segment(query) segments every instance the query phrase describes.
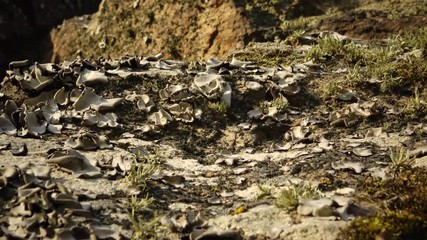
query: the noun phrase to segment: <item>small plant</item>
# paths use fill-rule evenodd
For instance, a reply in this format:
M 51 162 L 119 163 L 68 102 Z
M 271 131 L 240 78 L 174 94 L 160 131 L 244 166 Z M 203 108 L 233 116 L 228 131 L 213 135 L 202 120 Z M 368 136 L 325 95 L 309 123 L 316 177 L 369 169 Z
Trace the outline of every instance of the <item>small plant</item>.
M 394 168 L 392 170 L 394 173 L 392 177 L 386 180 L 378 179 L 361 179 L 359 183 L 360 187 L 360 192 L 365 196 L 364 201 L 368 200 L 374 202 L 379 203 L 383 209 L 375 215 L 366 217 L 358 217 L 345 228 L 342 231 L 342 237 L 339 239 L 374 239 L 387 233 L 392 238 L 380 238 L 384 239 L 427 239 L 427 203 L 425 200 L 427 197 L 427 171 L 422 167 L 412 167 L 405 165 L 398 169 Z M 406 151 L 401 148 L 397 148 L 394 154 L 395 159 L 409 159 Z
M 364 77 L 361 67 L 358 62 L 349 72 L 346 77 L 346 79 L 351 86 L 357 86 L 363 83 Z
M 135 216 L 136 213 L 139 212 L 146 210 L 148 210 L 148 207 L 152 204 L 153 200 L 153 198 L 149 198 L 147 195 L 145 198 L 138 198 L 137 196 L 133 195 L 130 200 L 129 205 L 130 212 L 132 216 Z
M 325 84 L 323 88 L 323 94 L 326 96 L 330 97 L 338 93 L 338 92 L 341 88 L 340 85 L 340 81 L 338 80 L 333 79 Z
M 368 45 L 354 44 L 356 43 L 350 42 L 343 46 L 342 52 L 344 56 L 343 57 L 344 61 L 349 64 L 353 64 L 360 65 L 364 66 L 368 64 L 372 61 L 372 55 Z
M 394 167 L 398 168 L 404 166 L 412 166 L 415 162 L 415 158 L 410 157 L 409 150 L 407 150 L 405 151 L 403 147 L 398 147 L 393 151 L 392 149 L 390 152 L 390 158 Z
M 421 94 L 419 92 L 418 87 L 415 87 L 414 93 L 414 97 L 410 98 L 407 103 L 404 109 L 404 113 L 405 113 L 411 117 L 416 118 L 419 116 L 423 116 L 427 114 L 427 98 L 425 97 L 425 93 Z
M 407 92 L 414 86 L 418 86 L 423 87 L 426 85 L 427 75 L 427 62 L 424 58 L 420 57 L 412 57 L 414 56 L 398 60 L 395 62 L 387 63 L 375 71 L 375 67 L 372 75 L 376 75 L 383 81 L 381 85 L 381 90 L 384 92 Z
M 133 227 L 133 230 L 132 239 L 157 239 L 157 232 L 160 230 L 158 226 L 159 222 L 159 218 L 155 217 L 149 220 L 143 219 L 140 215 L 134 214 L 131 212 L 129 212 L 128 215 Z
M 342 233 L 343 239 L 353 239 L 355 240 L 362 239 L 425 239 L 426 235 L 425 233 L 426 229 L 425 222 L 421 217 L 404 211 L 399 211 L 393 212 L 389 211 L 383 214 L 364 218 L 357 218 L 353 221 L 352 221 L 348 227 L 344 229 Z M 391 236 L 386 238 L 380 237 L 385 235 Z
M 271 192 L 272 189 L 270 187 L 266 186 L 258 185 L 258 189 L 262 192 L 261 193 L 257 195 L 256 200 L 260 200 L 268 197 L 271 197 L 272 193 Z
M 310 50 L 306 52 L 306 59 L 310 60 L 311 59 L 312 59 L 317 62 L 323 62 L 327 60 L 327 58 L 332 58 L 336 56 L 338 54 L 343 52 L 344 44 L 338 38 L 331 36 L 327 36 L 318 39 L 318 44 L 310 49 Z
M 398 36 L 393 39 L 393 44 L 398 45 L 403 49 L 407 48 L 412 49 L 420 49 L 424 50 L 427 46 L 427 29 L 423 28 L 422 28 L 404 36 Z
M 213 102 L 215 103 L 210 102 L 208 103 L 208 107 L 212 109 L 215 112 L 221 115 L 225 115 L 226 114 L 228 109 L 228 105 L 225 102 L 221 101 L 219 102 Z
M 125 183 L 129 184 L 129 185 L 137 187 L 143 190 L 147 187 L 146 183 L 147 179 L 156 171 L 158 170 L 159 166 L 154 157 L 149 157 L 145 156 L 141 159 L 144 161 L 138 161 L 138 158 L 136 157 L 133 162 L 130 169 L 127 173 L 126 177 L 124 179 Z
M 317 22 L 317 20 L 311 18 L 301 17 L 300 18 L 292 20 L 287 20 L 283 21 L 280 27 L 283 31 L 291 31 L 308 29 L 314 26 Z
M 128 208 L 128 216 L 131 222 L 133 229 L 132 239 L 157 239 L 157 234 L 159 218 L 153 217 L 150 209 L 149 208 L 152 203 L 153 203 L 154 199 L 147 196 L 143 198 L 139 198 L 135 195 L 130 197 L 127 208 Z M 157 164 L 155 163 L 156 159 L 155 157 L 146 157 L 140 158 L 136 157 L 134 163 L 132 164 L 131 169 L 125 179 L 125 182 L 133 186 L 136 186 L 143 190 L 146 188 L 146 179 L 154 173 L 158 168 Z M 141 159 L 146 162 L 138 162 L 137 159 Z M 144 212 L 147 213 L 144 217 Z
M 285 42 L 289 44 L 294 47 L 296 47 L 299 43 L 301 37 L 305 34 L 305 30 L 295 30 L 286 38 Z
M 299 201 L 299 198 L 318 199 L 322 197 L 323 195 L 319 189 L 317 188 L 313 188 L 310 184 L 300 183 L 298 184 L 293 184 L 286 189 L 284 189 L 276 199 L 275 203 L 277 207 L 281 208 L 287 211 L 290 211 L 295 210 L 298 205 Z
M 283 112 L 281 111 L 285 110 L 288 105 L 288 100 L 283 95 L 279 94 L 280 95 L 271 101 L 263 101 L 259 103 L 259 107 L 264 111 L 262 112 L 266 112 L 269 107 L 274 107 L 276 108 L 278 112 Z

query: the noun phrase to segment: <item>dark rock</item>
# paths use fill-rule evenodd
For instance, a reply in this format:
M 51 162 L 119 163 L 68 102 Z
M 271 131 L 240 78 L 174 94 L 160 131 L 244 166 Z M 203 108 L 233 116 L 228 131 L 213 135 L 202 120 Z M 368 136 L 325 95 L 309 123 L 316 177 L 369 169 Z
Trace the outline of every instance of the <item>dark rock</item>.
M 52 45 L 50 41 L 49 32 L 51 28 L 59 24 L 65 19 L 80 15 L 92 13 L 97 11 L 101 0 L 79 0 L 75 1 L 69 0 L 35 0 L 31 1 L 21 0 L 0 0 L 0 78 L 4 77 L 4 71 L 9 61 L 14 60 L 30 58 L 31 60 L 42 61 L 50 61 L 51 50 Z

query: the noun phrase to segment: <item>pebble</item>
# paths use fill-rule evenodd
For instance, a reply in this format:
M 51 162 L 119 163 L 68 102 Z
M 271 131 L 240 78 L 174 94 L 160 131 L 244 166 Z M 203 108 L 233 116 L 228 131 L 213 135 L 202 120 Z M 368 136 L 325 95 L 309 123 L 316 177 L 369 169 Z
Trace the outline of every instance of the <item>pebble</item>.
M 233 172 L 235 175 L 240 175 L 245 173 L 249 170 L 246 168 L 236 168 L 238 169 L 234 169 Z

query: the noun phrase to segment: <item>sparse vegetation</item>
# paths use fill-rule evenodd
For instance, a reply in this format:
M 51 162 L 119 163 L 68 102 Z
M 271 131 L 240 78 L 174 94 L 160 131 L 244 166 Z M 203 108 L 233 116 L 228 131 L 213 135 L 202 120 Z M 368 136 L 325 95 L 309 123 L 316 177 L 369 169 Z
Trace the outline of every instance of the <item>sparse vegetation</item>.
M 139 198 L 136 196 L 132 196 L 129 203 L 128 208 L 128 215 L 133 227 L 133 232 L 132 239 L 156 239 L 156 229 L 158 229 L 158 223 L 159 221 L 157 217 L 150 216 L 152 211 L 149 208 L 153 201 L 153 199 L 147 196 L 143 198 Z M 144 212 L 150 213 L 145 218 L 141 216 L 143 216 Z
M 426 115 L 427 115 L 427 92 L 426 88 L 423 93 L 421 93 L 419 91 L 417 86 L 414 91 L 414 95 L 413 97 L 408 99 L 407 103 L 404 109 L 404 113 L 411 118 L 415 119 L 418 117 L 422 117 Z
M 295 210 L 298 205 L 299 201 L 299 198 L 316 199 L 320 199 L 323 195 L 320 190 L 319 191 L 317 187 L 313 187 L 309 184 L 304 183 L 301 183 L 297 184 L 292 184 L 287 188 L 283 190 L 282 191 L 278 197 L 277 197 L 275 202 L 276 206 L 287 211 L 290 211 Z
M 414 164 L 415 160 L 414 158 L 410 157 L 408 148 L 405 152 L 405 149 L 402 147 L 396 147 L 396 149 L 390 151 L 390 159 L 393 165 L 393 167 L 398 168 L 406 166 L 411 166 Z
M 324 86 L 322 90 L 325 97 L 330 97 L 338 93 L 338 92 L 341 88 L 340 86 L 342 85 L 340 80 L 336 79 L 334 79 L 329 81 L 324 85 Z
M 220 102 L 208 102 L 208 107 L 213 110 L 216 114 L 221 115 L 226 115 L 228 109 L 228 105 L 224 102 L 222 101 L 218 101 Z
M 317 43 L 318 44 L 314 46 L 307 52 L 306 53 L 306 59 L 308 60 L 312 59 L 317 62 L 324 62 L 333 58 L 339 57 L 338 56 L 338 54 L 343 54 L 344 52 L 344 43 L 339 40 L 338 38 L 331 36 L 324 36 L 326 37 L 319 38 Z
M 297 11 L 308 12 L 302 3 L 307 1 L 273 0 L 235 1 L 231 4 L 225 1 L 164 0 L 160 1 L 104 1 L 103 14 L 92 16 L 97 22 L 75 22 L 75 30 L 62 35 L 59 50 L 80 51 L 93 58 L 105 55 L 92 65 L 89 60 L 73 62 L 73 78 L 60 80 L 52 89 L 64 82 L 69 98 L 75 78 L 84 76 L 81 70 L 99 70 L 99 74 L 122 81 L 111 81 L 94 90 L 103 96 L 124 98 L 123 105 L 115 109 L 121 128 L 95 128 L 89 130 L 109 136 L 118 153 L 143 144 L 148 150 L 161 144 L 171 157 L 164 178 L 151 178 L 162 160 L 160 153 L 136 156 L 123 180 L 133 192 L 120 212 L 127 211 L 133 231 L 133 239 L 165 239 L 158 215 L 167 213 L 174 225 L 168 227 L 174 237 L 182 239 L 195 238 L 210 225 L 215 228 L 231 218 L 244 239 L 249 233 L 246 222 L 238 219 L 264 216 L 252 208 L 261 204 L 274 204 L 290 214 L 293 224 L 284 226 L 294 232 L 288 237 L 297 239 L 300 233 L 310 234 L 325 226 L 306 225 L 315 229 L 305 230 L 296 224 L 303 218 L 295 212 L 301 198 L 320 199 L 326 194 L 349 195 L 360 208 L 371 207 L 376 210 L 368 209 L 370 216 L 346 222 L 337 220 L 329 223 L 336 229 L 337 223 L 351 225 L 343 231 L 344 239 L 372 239 L 384 234 L 383 239 L 427 239 L 427 174 L 425 168 L 414 168 L 414 159 L 404 147 L 391 148 L 389 158 L 386 146 L 392 145 L 400 132 L 407 127 L 416 146 L 425 139 L 424 117 L 427 112 L 427 29 L 422 29 L 408 35 L 399 35 L 386 41 L 354 40 L 337 38 L 333 34 L 316 39 L 318 32 L 309 31 L 320 17 L 303 17 L 291 20 Z M 217 69 L 207 69 L 203 63 L 194 61 L 176 69 L 155 69 L 156 62 L 129 64 L 125 58 L 118 60 L 118 71 L 138 72 L 123 79 L 115 74 L 116 61 L 108 67 L 104 64 L 126 51 L 146 56 L 163 50 L 166 59 L 203 60 L 216 53 L 223 60 L 223 54 L 236 47 L 247 46 L 233 56 L 241 60 L 255 62 L 260 68 L 239 68 L 228 63 L 221 64 L 230 71 L 221 75 L 232 87 L 232 107 L 219 99 L 207 99 L 191 89 L 197 72 L 216 73 Z M 149 118 L 136 109 L 131 97 L 147 93 L 156 103 L 156 109 L 171 110 L 170 105 L 183 102 L 195 108 L 187 112 L 197 119 L 193 122 L 173 121 L 153 127 L 154 118 L 159 116 L 152 111 Z M 258 185 L 259 195 L 249 200 L 245 197 L 252 193 L 254 182 L 280 185 L 288 177 L 320 182 L 317 188 L 306 183 L 292 184 L 277 194 L 273 186 Z M 351 19 L 376 21 L 388 16 L 394 19 L 400 12 L 356 11 L 351 7 L 348 14 L 335 12 Z M 166 86 L 181 84 L 193 96 L 179 101 L 159 99 L 158 91 Z M 301 90 L 295 96 L 270 87 L 279 77 L 295 79 Z M 23 105 L 5 108 L 5 116 L 18 124 L 19 133 L 27 127 L 16 121 L 26 117 Z M 115 214 L 113 205 L 113 216 L 102 216 L 110 211 L 99 210 L 100 224 L 120 223 L 123 214 Z M 357 30 L 341 29 L 339 24 L 322 25 L 322 21 L 319 27 L 357 35 Z M 367 176 L 377 174 L 376 169 L 384 167 L 384 160 L 388 163 L 385 179 Z M 259 107 L 265 113 L 287 112 L 276 118 L 259 117 Z M 193 212 L 212 219 L 193 225 Z M 43 115 L 39 108 L 48 106 L 37 105 L 29 107 L 41 122 Z M 15 195 L 32 194 L 34 185 L 27 189 L 12 190 Z M 308 15 L 325 12 L 320 1 Z M 327 96 L 352 96 L 347 98 L 321 99 L 322 93 Z M 109 174 L 115 166 L 106 165 L 100 172 Z M 2 221 L 2 226 L 17 220 L 15 216 Z M 378 4 L 403 1 L 366 0 Z M 372 150 L 372 154 L 359 154 L 355 149 Z M 113 202 L 124 193 L 119 189 L 112 197 Z M 330 164 L 339 161 L 348 165 L 341 168 Z M 0 99 L 2 105 L 8 105 L 9 95 Z M 248 112 L 254 108 L 256 117 L 249 119 Z M 62 113 L 69 107 L 54 104 Z M 6 90 L 14 96 L 17 85 Z M 366 212 L 352 205 L 347 210 Z M 260 83 L 261 87 L 247 85 L 248 81 Z M 84 34 L 86 41 L 70 34 Z M 350 0 L 355 4 L 364 5 L 364 1 Z M 36 97 L 38 90 L 24 97 Z M 334 197 L 334 209 L 341 201 Z M 68 136 L 73 130 L 67 127 L 64 131 Z M 26 214 L 27 209 L 11 209 Z M 139 5 L 129 10 L 122 6 Z M 287 16 L 285 8 L 294 8 Z M 10 154 L 0 146 L 1 154 Z M 330 1 L 331 5 L 338 5 L 340 1 Z M 220 19 L 223 24 L 216 24 L 214 19 Z M 64 139 L 49 135 L 48 139 Z M 353 195 L 356 182 L 359 188 Z M 56 69 L 61 65 L 47 65 Z M 73 125 L 81 121 L 73 118 Z M 267 237 L 260 231 L 259 238 Z M 304 222 L 313 220 L 304 216 Z M 312 43 L 312 47 L 299 45 Z M 346 90 L 357 92 L 354 96 Z M 14 179 L 3 179 L 13 183 Z M 251 41 L 272 41 L 257 43 Z M 363 201 L 356 201 L 362 195 Z
M 267 109 L 270 107 L 275 107 L 279 113 L 285 110 L 288 105 L 288 100 L 284 96 L 280 94 L 280 95 L 271 101 L 263 101 L 259 103 L 259 107 L 264 111 L 262 112 L 267 112 Z
M 389 63 L 379 70 L 382 71 L 381 75 L 379 76 L 382 81 L 381 88 L 382 92 L 388 92 L 407 93 L 412 91 L 416 86 L 421 87 L 425 87 L 427 78 L 427 60 L 423 58 L 410 56 L 410 57 L 404 59 L 398 60 L 395 62 Z
M 373 239 L 378 235 L 386 233 L 392 237 L 391 239 L 426 239 L 427 227 L 427 203 L 425 200 L 427 197 L 427 172 L 425 168 L 417 167 L 413 168 L 409 165 L 411 161 L 404 149 L 400 148 L 394 154 L 393 161 L 400 163 L 400 168 L 393 168 L 394 173 L 392 179 L 383 180 L 375 178 L 369 178 L 360 182 L 361 191 L 365 193 L 373 201 L 377 202 L 382 206 L 384 210 L 376 215 L 364 218 L 356 218 L 343 232 L 344 239 L 352 239 L 356 240 L 363 239 Z
M 133 216 L 129 213 L 129 217 L 131 221 L 133 228 L 133 232 L 132 239 L 158 239 L 157 236 L 157 232 L 160 231 L 159 223 L 159 219 L 155 217 L 150 220 L 146 220 L 141 217 L 142 216 Z
M 353 87 L 361 85 L 364 81 L 364 77 L 362 73 L 362 68 L 361 70 L 360 64 L 356 64 L 349 72 L 346 76 L 346 80 L 350 86 L 354 86 Z
M 155 161 L 155 157 L 151 157 L 145 156 L 141 158 L 136 157 L 133 162 L 129 171 L 124 179 L 125 182 L 130 185 L 134 187 L 137 187 L 143 191 L 146 188 L 147 184 L 147 180 L 154 172 L 158 170 L 159 167 L 157 162 Z
M 133 227 L 133 232 L 132 239 L 156 239 L 156 230 L 158 227 L 158 219 L 151 213 L 150 206 L 153 203 L 154 199 L 149 197 L 148 195 L 143 198 L 133 195 L 128 202 L 128 215 Z M 136 156 L 124 180 L 130 186 L 139 188 L 139 190 L 144 191 L 147 186 L 147 180 L 159 167 L 160 155 L 156 154 L 151 155 Z
M 299 45 L 300 38 L 305 34 L 305 30 L 295 30 L 286 38 L 285 42 L 294 47 L 297 47 L 295 46 Z
M 258 189 L 262 192 L 261 193 L 257 195 L 256 200 L 258 200 L 270 197 L 272 196 L 272 191 L 271 193 L 272 189 L 270 187 L 261 185 L 258 185 Z
M 150 205 L 153 203 L 153 198 L 151 198 L 147 196 L 144 198 L 138 198 L 138 197 L 134 195 L 133 197 L 132 195 L 129 204 L 130 212 L 132 216 L 135 216 L 136 213 L 139 212 L 146 210 L 148 210 Z
M 302 17 L 295 19 L 291 20 L 287 20 L 283 21 L 280 27 L 283 31 L 298 31 L 310 29 L 316 24 L 318 20 L 315 18 Z
M 344 78 L 348 81 L 341 81 L 338 77 L 336 80 L 342 88 L 347 87 L 361 87 L 367 79 L 377 79 L 380 84 L 381 91 L 385 93 L 396 93 L 400 95 L 406 95 L 411 92 L 416 88 L 423 89 L 427 86 L 427 61 L 423 56 L 425 55 L 427 43 L 427 34 L 425 29 L 403 36 L 397 36 L 390 40 L 385 45 L 365 44 L 357 44 L 348 40 L 340 40 L 336 37 L 332 36 L 326 36 L 318 39 L 318 43 L 305 53 L 306 60 L 313 59 L 315 62 L 324 63 L 328 66 L 336 69 L 344 67 L 349 69 L 347 76 Z M 331 95 L 334 91 L 325 90 L 326 95 Z M 336 86 L 338 83 L 329 82 L 328 86 Z
M 403 240 L 407 239 L 420 240 L 425 239 L 425 222 L 420 217 L 410 213 L 398 211 L 395 212 L 389 211 L 386 213 L 366 218 L 358 218 L 349 224 L 351 225 L 346 229 L 344 234 L 345 238 L 351 240 L 374 239 L 378 236 L 389 236 L 389 238 L 378 238 L 381 239 L 399 239 Z

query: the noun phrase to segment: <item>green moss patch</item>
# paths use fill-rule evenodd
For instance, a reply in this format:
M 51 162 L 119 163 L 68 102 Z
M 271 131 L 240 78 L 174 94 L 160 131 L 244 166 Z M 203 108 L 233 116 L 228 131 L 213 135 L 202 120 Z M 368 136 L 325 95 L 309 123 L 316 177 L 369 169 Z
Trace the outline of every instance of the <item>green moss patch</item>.
M 419 167 L 413 168 L 407 166 L 401 167 L 395 168 L 393 174 L 395 175 L 390 179 L 383 181 L 379 179 L 369 178 L 360 182 L 360 190 L 365 193 L 365 196 L 369 196 L 369 200 L 381 204 L 383 210 L 375 216 L 364 218 L 358 218 L 351 223 L 343 232 L 344 239 L 352 239 L 356 240 L 363 239 L 375 239 L 376 236 L 382 236 L 387 235 L 389 239 L 427 239 L 427 169 Z

